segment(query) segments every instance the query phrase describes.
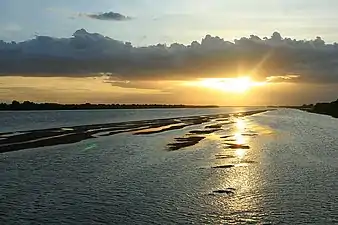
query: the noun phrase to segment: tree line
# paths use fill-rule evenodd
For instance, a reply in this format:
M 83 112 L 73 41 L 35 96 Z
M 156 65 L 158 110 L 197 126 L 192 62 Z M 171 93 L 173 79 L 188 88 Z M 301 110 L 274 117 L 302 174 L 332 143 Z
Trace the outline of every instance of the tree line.
M 313 106 L 313 107 L 308 110 L 308 111 L 316 113 L 324 114 L 333 116 L 334 117 L 338 118 L 338 98 L 337 100 L 329 103 L 318 103 L 314 105 Z
M 214 108 L 219 107 L 214 105 L 202 105 L 204 106 L 190 105 L 176 104 L 172 105 L 168 104 L 93 104 L 89 103 L 81 104 L 70 104 L 48 103 L 37 103 L 26 101 L 21 102 L 14 100 L 11 104 L 4 103 L 0 103 L 0 110 L 79 110 L 102 109 L 131 109 L 166 108 Z

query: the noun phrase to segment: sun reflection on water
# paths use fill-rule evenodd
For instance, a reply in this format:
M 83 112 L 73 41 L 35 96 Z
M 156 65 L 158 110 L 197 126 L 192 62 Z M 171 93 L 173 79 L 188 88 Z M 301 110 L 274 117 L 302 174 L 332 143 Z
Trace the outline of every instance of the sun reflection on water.
M 257 169 L 258 168 L 250 167 L 253 165 L 245 162 L 251 161 L 250 157 L 256 153 L 251 149 L 246 148 L 251 145 L 250 141 L 251 137 L 245 134 L 247 130 L 252 130 L 253 125 L 248 119 L 238 117 L 234 119 L 234 127 L 233 139 L 230 143 L 237 145 L 235 149 L 227 151 L 232 151 L 235 158 L 232 162 L 236 165 L 235 169 L 226 173 L 225 180 L 220 180 L 220 185 L 224 188 L 230 187 L 236 189 L 236 192 L 234 196 L 235 200 L 233 201 L 229 201 L 224 202 L 223 199 L 218 199 L 216 204 L 220 204 L 220 208 L 226 206 L 225 211 L 233 213 L 240 216 L 232 218 L 235 220 L 258 222 L 260 220 L 253 219 L 256 215 L 256 210 L 260 208 L 261 204 L 256 194 L 260 191 L 259 182 L 261 175 Z
M 247 125 L 246 121 L 242 118 L 236 118 L 235 129 L 236 127 L 236 132 L 234 135 L 235 143 L 238 145 L 243 145 L 247 143 L 247 141 L 245 137 L 244 137 L 242 133 L 244 132 Z M 247 153 L 247 151 L 246 149 L 238 148 L 240 149 L 236 149 L 235 152 L 236 157 L 240 160 L 243 160 Z
M 244 131 L 244 130 L 246 126 L 246 122 L 241 118 L 237 118 L 236 121 L 236 127 L 238 131 Z
M 247 151 L 244 149 L 237 149 L 235 152 L 235 153 L 239 160 L 243 160 L 246 155 Z
M 235 158 L 225 159 L 222 162 L 236 166 L 231 169 L 222 171 L 222 173 L 217 177 L 218 187 L 212 187 L 216 189 L 226 189 L 230 188 L 234 190 L 234 195 L 212 199 L 212 203 L 213 207 L 218 209 L 223 215 L 228 215 L 230 220 L 240 223 L 260 224 L 264 216 L 261 215 L 262 203 L 262 197 L 264 178 L 260 164 L 257 160 L 260 158 L 260 149 L 257 148 L 257 141 L 253 142 L 253 138 L 264 134 L 269 134 L 269 129 L 263 127 L 250 118 L 246 117 L 238 117 L 235 115 L 230 118 L 234 122 L 229 130 L 232 130 L 232 135 L 225 141 L 229 148 L 223 149 L 226 153 L 231 155 Z
M 246 142 L 245 137 L 239 132 L 238 132 L 234 134 L 234 137 L 236 144 L 245 144 Z

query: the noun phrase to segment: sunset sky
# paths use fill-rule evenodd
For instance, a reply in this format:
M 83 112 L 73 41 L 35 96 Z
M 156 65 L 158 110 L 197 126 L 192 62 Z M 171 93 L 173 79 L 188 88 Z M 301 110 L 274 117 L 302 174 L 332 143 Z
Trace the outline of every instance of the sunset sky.
M 336 100 L 338 96 L 338 45 L 334 43 L 338 40 L 338 2 L 334 0 L 226 0 L 173 0 L 169 1 L 153 0 L 28 0 L 0 0 L 0 41 L 0 72 L 0 102 L 10 102 L 14 99 L 22 101 L 73 103 L 154 103 L 187 104 L 248 105 L 297 104 Z

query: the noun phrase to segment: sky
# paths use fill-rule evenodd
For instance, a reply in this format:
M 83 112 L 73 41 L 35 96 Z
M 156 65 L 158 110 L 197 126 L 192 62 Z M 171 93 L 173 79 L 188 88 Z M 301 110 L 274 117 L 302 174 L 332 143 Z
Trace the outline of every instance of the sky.
M 66 0 L 0 0 L 0 38 L 9 41 L 21 41 L 31 38 L 35 35 L 46 35 L 56 37 L 70 37 L 75 30 L 82 28 L 108 36 L 118 40 L 129 41 L 136 45 L 145 45 L 157 43 L 177 42 L 187 44 L 195 40 L 200 39 L 207 34 L 216 35 L 232 40 L 236 38 L 253 34 L 261 36 L 269 36 L 274 31 L 278 31 L 289 37 L 300 39 L 308 39 L 319 35 L 329 42 L 334 42 L 338 32 L 338 2 L 334 0 L 210 0 L 172 0 L 168 1 L 156 0 Z M 127 23 L 111 23 L 111 21 L 101 21 L 79 16 L 79 14 L 91 13 L 110 12 L 110 11 L 120 13 L 135 18 Z
M 96 103 L 153 103 L 186 104 L 249 105 L 299 104 L 335 100 L 338 94 L 338 47 L 333 43 L 338 42 L 338 2 L 334 0 L 175 0 L 168 1 L 156 0 L 28 0 L 0 0 L 0 49 L 0 101 L 9 102 L 14 99 L 21 100 L 73 103 L 91 102 Z

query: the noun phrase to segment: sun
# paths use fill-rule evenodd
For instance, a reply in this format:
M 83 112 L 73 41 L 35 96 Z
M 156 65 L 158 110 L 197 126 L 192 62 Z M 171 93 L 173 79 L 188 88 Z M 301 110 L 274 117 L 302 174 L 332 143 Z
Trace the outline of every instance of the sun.
M 253 83 L 250 77 L 242 77 L 240 78 L 236 78 L 229 81 L 228 80 L 228 85 L 226 85 L 226 89 L 233 92 L 239 92 L 241 93 L 247 91 L 252 85 L 253 87 Z
M 242 76 L 244 77 L 230 78 L 211 78 L 201 79 L 201 80 L 197 82 L 197 86 L 200 86 L 213 89 L 229 92 L 239 93 L 243 93 L 247 91 L 252 87 L 264 85 L 266 83 L 260 82 L 256 82 L 251 79 L 250 76 Z

